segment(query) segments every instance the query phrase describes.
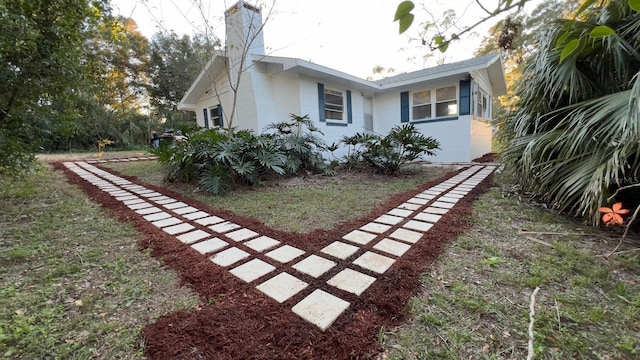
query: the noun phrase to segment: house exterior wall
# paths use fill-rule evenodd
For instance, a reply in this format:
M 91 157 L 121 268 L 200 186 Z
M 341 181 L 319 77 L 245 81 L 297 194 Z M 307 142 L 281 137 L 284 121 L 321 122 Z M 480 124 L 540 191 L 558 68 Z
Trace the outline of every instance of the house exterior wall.
M 257 128 L 256 133 L 262 132 L 268 125 L 289 120 L 292 114 L 301 115 L 299 78 L 297 74 L 282 72 L 278 72 L 277 69 L 272 69 L 270 65 L 260 64 L 253 73 L 254 81 L 254 87 L 258 104 Z
M 493 133 L 491 124 L 486 120 L 473 117 L 471 120 L 471 135 L 470 156 L 470 160 L 478 158 L 485 154 L 492 152 L 492 137 Z
M 441 148 L 435 156 L 425 156 L 424 160 L 436 162 L 466 162 L 471 160 L 471 148 L 472 136 L 471 125 L 472 117 L 468 115 L 459 115 L 453 118 L 422 120 L 413 120 L 410 115 L 409 122 L 401 123 L 401 111 L 400 94 L 404 91 L 409 91 L 409 97 L 414 91 L 432 90 L 448 86 L 456 86 L 458 103 L 458 109 L 460 109 L 460 81 L 464 79 L 464 75 L 447 79 L 420 84 L 409 87 L 377 94 L 374 99 L 374 132 L 380 135 L 385 135 L 395 126 L 406 124 L 412 124 L 425 135 L 438 140 Z M 476 147 L 483 148 L 481 144 L 484 139 L 478 138 Z
M 364 96 L 357 90 L 353 88 L 349 88 L 330 82 L 301 76 L 299 81 L 300 89 L 300 100 L 301 110 L 300 115 L 304 115 L 308 114 L 318 129 L 324 133 L 324 140 L 329 146 L 333 143 L 339 143 L 343 136 L 351 136 L 359 132 L 365 132 L 364 123 Z M 334 120 L 328 119 L 321 121 L 320 117 L 319 94 L 318 83 L 322 83 L 325 88 L 342 91 L 344 96 L 344 113 L 343 120 Z M 347 147 L 343 145 L 332 154 L 326 154 L 326 157 L 334 156 L 341 158 L 347 154 Z M 347 90 L 351 92 L 351 122 L 348 121 L 348 112 L 346 94 Z

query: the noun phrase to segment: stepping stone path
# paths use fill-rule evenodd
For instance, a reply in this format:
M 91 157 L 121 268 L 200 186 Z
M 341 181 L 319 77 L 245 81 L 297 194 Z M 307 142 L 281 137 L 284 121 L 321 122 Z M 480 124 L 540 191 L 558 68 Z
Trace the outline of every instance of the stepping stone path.
M 495 170 L 496 166 L 473 165 L 447 180 L 420 193 L 369 223 L 346 234 L 315 253 L 286 244 L 182 202 L 96 167 L 89 162 L 64 162 L 67 168 L 85 180 L 109 194 L 162 231 L 173 236 L 182 243 L 192 248 L 243 281 L 251 284 L 274 301 L 285 304 L 297 315 L 325 331 L 351 304 L 340 297 L 346 292 L 360 296 L 401 257 L 422 239 L 423 235 L 462 199 Z M 321 280 L 329 286 L 323 289 L 306 289 L 310 286 L 297 273 Z M 309 294 L 293 305 L 285 302 L 302 291 Z M 118 161 L 145 160 L 149 158 L 137 158 Z M 93 163 L 101 163 L 109 160 L 100 160 Z M 396 231 L 388 232 L 395 225 Z

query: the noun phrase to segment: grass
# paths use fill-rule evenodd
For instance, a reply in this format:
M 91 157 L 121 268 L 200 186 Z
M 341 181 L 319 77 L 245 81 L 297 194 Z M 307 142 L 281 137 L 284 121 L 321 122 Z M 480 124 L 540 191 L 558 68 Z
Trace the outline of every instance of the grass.
M 406 175 L 396 177 L 348 172 L 335 177 L 313 176 L 272 181 L 250 189 L 238 189 L 224 196 L 214 196 L 201 192 L 193 185 L 163 183 L 163 170 L 157 162 L 139 162 L 137 163 L 111 163 L 107 166 L 125 175 L 134 176 L 146 183 L 158 186 L 165 186 L 186 196 L 202 201 L 214 209 L 228 210 L 242 216 L 258 219 L 268 226 L 290 232 L 307 233 L 317 229 L 332 229 L 338 224 L 364 216 L 396 194 L 412 190 L 430 181 L 436 180 L 452 168 L 411 169 Z
M 640 287 L 637 282 L 640 274 L 640 251 L 633 251 L 606 259 L 601 255 L 607 254 L 617 243 L 620 233 L 593 229 L 517 198 L 503 196 L 502 191 L 512 180 L 506 175 L 499 175 L 497 185 L 474 204 L 474 228 L 451 244 L 431 271 L 422 277 L 424 291 L 412 299 L 408 309 L 410 316 L 406 324 L 396 329 L 387 329 L 380 340 L 386 348 L 388 359 L 525 359 L 527 352 L 530 296 L 535 287 L 540 287 L 536 301 L 534 348 L 538 359 L 634 359 L 640 357 Z M 520 230 L 563 233 L 568 235 L 523 234 Z M 535 240 L 542 240 L 554 247 L 545 246 Z
M 177 287 L 178 278 L 175 273 L 164 268 L 157 260 L 138 250 L 137 246 L 138 236 L 132 227 L 117 222 L 88 199 L 76 188 L 69 185 L 61 173 L 44 170 L 17 182 L 0 181 L 0 249 L 0 358 L 54 358 L 75 359 L 98 358 L 142 358 L 139 335 L 140 329 L 160 316 L 181 309 L 195 308 L 199 299 L 186 289 Z

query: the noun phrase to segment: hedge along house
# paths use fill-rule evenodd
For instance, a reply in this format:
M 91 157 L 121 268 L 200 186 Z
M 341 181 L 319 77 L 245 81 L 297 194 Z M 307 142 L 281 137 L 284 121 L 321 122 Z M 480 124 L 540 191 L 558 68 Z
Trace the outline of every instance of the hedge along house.
M 438 140 L 442 146 L 437 156 L 425 160 L 441 162 L 466 162 L 491 152 L 492 130 L 490 123 L 492 116 L 492 97 L 506 94 L 506 85 L 500 55 L 490 55 L 399 75 L 376 81 L 370 81 L 300 59 L 265 55 L 262 31 L 263 22 L 260 9 L 240 1 L 226 11 L 226 50 L 216 52 L 181 100 L 178 109 L 195 111 L 198 125 L 205 128 L 227 127 L 231 118 L 233 127 L 261 132 L 268 124 L 289 120 L 290 114 L 307 115 L 325 135 L 325 141 L 330 144 L 358 132 L 386 135 L 395 125 L 413 124 L 423 133 Z M 347 152 L 344 147 L 334 153 L 339 157 Z

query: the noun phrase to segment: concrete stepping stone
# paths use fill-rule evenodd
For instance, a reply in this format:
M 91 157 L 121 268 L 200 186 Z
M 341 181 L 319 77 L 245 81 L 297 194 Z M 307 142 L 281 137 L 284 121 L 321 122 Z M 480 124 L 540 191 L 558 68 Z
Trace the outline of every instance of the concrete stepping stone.
M 421 239 L 424 233 L 409 230 L 402 228 L 395 230 L 392 234 L 388 235 L 395 239 L 403 241 L 414 244 L 415 243 Z
M 373 246 L 374 249 L 382 251 L 399 257 L 403 255 L 407 251 L 410 249 L 410 245 L 396 241 L 391 239 L 386 238 Z
M 434 214 L 438 214 L 442 215 L 447 213 L 450 210 L 446 209 L 433 207 L 428 207 L 422 211 L 425 212 Z
M 159 208 L 155 207 L 149 207 L 147 208 L 146 208 L 135 210 L 136 213 L 141 215 L 145 215 L 160 212 L 164 211 L 163 210 Z
M 186 232 L 195 228 L 193 225 L 186 223 L 182 223 L 180 224 L 171 226 L 163 228 L 162 230 L 167 233 L 171 235 L 175 235 L 181 233 Z
M 154 196 L 148 196 L 149 194 L 143 196 L 148 198 L 150 200 L 155 202 L 167 200 L 174 200 L 169 197 L 158 193 L 158 195 Z
M 375 238 L 376 238 L 377 235 L 358 230 L 354 230 L 349 233 L 343 236 L 342 239 L 355 243 L 359 244 L 364 245 L 368 243 Z
M 454 207 L 455 204 L 446 202 L 437 201 L 432 204 L 433 207 L 437 207 L 446 209 L 450 209 Z
M 403 209 L 411 210 L 414 211 L 420 208 L 421 206 L 421 204 L 414 204 L 407 202 L 404 203 L 398 206 L 398 208 Z
M 195 222 L 203 226 L 206 226 L 223 222 L 225 220 L 216 216 L 209 216 L 211 217 L 207 217 L 195 220 Z
M 160 212 L 158 213 L 154 213 L 147 215 L 143 216 L 144 219 L 148 221 L 152 222 L 165 219 L 172 217 L 169 213 L 164 212 Z
M 376 278 L 370 276 L 348 268 L 344 269 L 326 282 L 328 284 L 337 288 L 354 294 L 359 296 L 372 284 L 375 282 Z
M 383 215 L 374 220 L 374 221 L 380 223 L 391 225 L 395 225 L 403 221 L 404 219 L 405 218 L 395 216 L 387 215 Z
M 186 206 L 188 207 L 177 208 L 173 210 L 172 211 L 177 214 L 182 215 L 190 213 L 197 212 L 198 210 L 199 209 L 190 206 Z
M 377 223 L 373 222 L 371 222 L 361 227 L 360 229 L 371 233 L 375 233 L 379 234 L 385 232 L 391 228 L 391 226 Z
M 186 244 L 191 244 L 200 240 L 210 237 L 210 234 L 204 231 L 200 230 L 196 230 L 181 235 L 177 237 L 180 241 Z
M 323 253 L 330 255 L 339 259 L 345 260 L 359 250 L 359 248 L 355 246 L 344 243 L 336 241 L 319 250 Z
M 408 204 L 409 203 L 420 205 L 425 205 L 431 200 L 417 197 L 413 197 L 413 198 L 407 200 Z
M 451 191 L 445 195 L 449 198 L 459 199 L 463 198 L 465 194 L 461 194 L 455 193 L 452 191 Z
M 436 196 L 440 195 L 442 193 L 441 191 L 431 190 L 427 190 L 422 193 L 428 195 Z
M 428 231 L 433 225 L 433 224 L 425 222 L 415 220 L 411 220 L 409 221 L 403 225 L 403 227 L 409 229 L 424 232 Z
M 138 210 L 150 207 L 153 207 L 153 205 L 149 203 L 145 202 L 141 202 L 143 203 L 131 204 L 133 205 L 127 205 L 127 207 L 133 210 Z
M 134 198 L 136 199 L 127 200 L 123 201 L 123 204 L 128 206 L 131 205 L 143 203 L 147 203 L 145 200 L 137 197 Z
M 186 203 L 182 202 L 170 202 L 172 203 L 161 204 L 166 208 L 172 210 L 183 207 L 187 207 L 188 206 Z
M 316 255 L 311 255 L 291 267 L 297 270 L 312 277 L 317 278 L 338 264 L 334 262 Z
M 414 211 L 396 208 L 394 209 L 393 209 L 386 214 L 388 214 L 393 216 L 406 217 L 410 216 L 413 212 Z
M 266 250 L 274 247 L 280 244 L 281 242 L 266 236 L 262 236 L 244 243 L 244 245 L 258 252 L 262 252 Z
M 365 269 L 381 274 L 385 272 L 395 261 L 394 259 L 369 251 L 364 253 L 352 263 Z
M 154 191 L 149 189 L 144 188 L 136 191 L 134 191 L 138 194 L 142 196 L 144 196 L 146 194 L 158 194 Z
M 434 195 L 421 193 L 414 196 L 417 198 L 425 199 L 426 200 L 430 200 L 434 199 L 437 195 Z
M 289 245 L 285 245 L 281 247 L 271 251 L 265 254 L 266 256 L 275 260 L 282 263 L 286 263 L 304 254 L 306 252 L 304 251 Z
M 233 230 L 241 228 L 241 226 L 237 224 L 229 222 L 230 221 L 226 221 L 209 227 L 210 230 L 220 233 L 225 233 L 230 231 Z
M 198 211 L 192 213 L 184 214 L 183 217 L 189 220 L 193 220 L 200 219 L 211 215 L 203 211 Z
M 243 229 L 237 230 L 226 234 L 227 237 L 237 242 L 243 241 L 257 236 L 259 235 L 258 233 L 248 229 L 244 228 Z
M 329 328 L 333 323 L 350 305 L 350 303 L 326 292 L 317 288 L 310 294 L 292 308 L 293 312 L 305 320 L 315 325 L 323 331 Z
M 210 258 L 211 261 L 220 266 L 225 267 L 229 266 L 235 263 L 248 257 L 250 254 L 240 249 L 233 247 L 228 249 L 220 252 Z
M 456 203 L 459 201 L 459 198 L 452 197 L 447 194 L 448 195 L 443 196 L 438 199 L 438 201 L 451 203 L 455 204 Z
M 203 254 L 214 252 L 219 250 L 227 246 L 229 244 L 218 238 L 213 238 L 208 240 L 204 241 L 191 245 L 193 249 Z
M 183 222 L 181 220 L 174 217 L 170 217 L 170 218 L 152 222 L 151 224 L 155 226 L 160 228 L 175 225 Z
M 121 201 L 138 200 L 145 201 L 141 199 L 138 196 L 134 195 L 126 195 L 124 196 L 119 196 L 115 198 L 116 200 Z
M 307 287 L 307 283 L 285 272 L 283 272 L 257 286 L 256 288 L 268 296 L 281 303 L 282 303 Z
M 414 219 L 422 221 L 431 222 L 429 223 L 435 223 L 440 220 L 441 216 L 441 215 L 434 214 L 421 212 L 414 217 Z
M 167 205 L 173 203 L 177 203 L 177 200 L 170 198 L 166 198 L 168 199 L 153 201 L 160 205 Z
M 252 259 L 250 261 L 231 270 L 230 271 L 233 275 L 248 283 L 249 283 L 277 269 L 272 265 L 267 263 L 259 259 Z

